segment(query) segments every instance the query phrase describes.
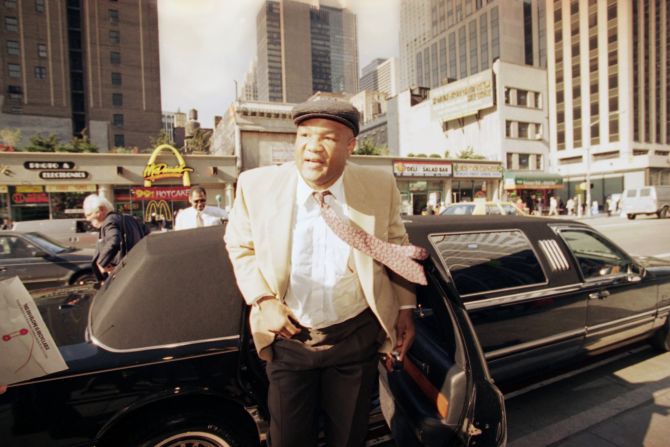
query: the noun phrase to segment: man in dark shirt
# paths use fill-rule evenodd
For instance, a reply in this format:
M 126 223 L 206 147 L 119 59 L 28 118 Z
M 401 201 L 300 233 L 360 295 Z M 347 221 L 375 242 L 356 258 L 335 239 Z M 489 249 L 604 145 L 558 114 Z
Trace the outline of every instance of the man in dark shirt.
M 148 233 L 145 226 L 138 222 L 133 216 L 116 213 L 108 200 L 95 194 L 90 194 L 84 201 L 83 206 L 86 219 L 101 232 L 96 248 L 96 253 L 93 260 L 94 270 L 99 279 L 103 280 L 115 268 L 138 241 Z

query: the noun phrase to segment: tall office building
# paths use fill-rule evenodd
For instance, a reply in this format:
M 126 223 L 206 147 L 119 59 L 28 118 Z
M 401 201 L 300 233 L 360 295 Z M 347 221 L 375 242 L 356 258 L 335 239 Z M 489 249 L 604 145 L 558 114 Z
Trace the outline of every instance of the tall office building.
M 38 0 L 32 1 L 4 0 L 0 38 L 2 68 L 0 78 L 0 128 L 21 128 L 25 144 L 29 135 L 54 133 L 65 142 L 86 128 L 91 141 L 103 150 L 116 146 L 131 146 L 146 147 L 150 137 L 156 136 L 161 128 L 161 112 L 157 0 L 130 0 L 105 2 L 76 0 L 58 1 Z
M 373 60 L 370 64 L 363 68 L 361 78 L 359 82 L 359 91 L 376 91 L 385 93 L 388 97 L 395 96 L 398 91 L 398 81 L 397 58 L 392 58 L 386 59 L 378 58 Z
M 670 2 L 663 0 L 547 0 L 548 24 L 547 30 L 549 63 L 548 67 L 550 110 L 550 147 L 559 172 L 567 179 L 568 194 L 574 195 L 589 174 L 592 185 L 591 196 L 601 204 L 608 195 L 630 188 L 653 184 L 670 185 Z
M 275 0 L 266 0 L 257 16 L 257 77 L 258 99 L 262 101 L 301 102 L 316 92 L 342 92 L 355 93 L 358 89 L 358 64 L 356 18 L 354 14 L 333 1 Z
M 401 0 L 400 53 L 401 90 L 414 86 L 435 87 L 464 78 L 490 68 L 494 59 L 499 58 L 505 62 L 542 68 L 546 68 L 545 9 L 545 0 L 504 1 L 498 0 Z

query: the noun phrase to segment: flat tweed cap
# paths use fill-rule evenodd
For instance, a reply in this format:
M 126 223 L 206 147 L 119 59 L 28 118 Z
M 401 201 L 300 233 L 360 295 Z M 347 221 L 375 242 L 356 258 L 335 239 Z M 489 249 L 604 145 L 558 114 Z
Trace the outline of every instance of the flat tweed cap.
M 348 102 L 333 100 L 318 100 L 314 101 L 309 101 L 296 105 L 292 111 L 293 120 L 296 125 L 300 125 L 303 121 L 318 118 L 326 119 L 335 121 L 348 127 L 353 131 L 354 136 L 357 136 L 359 132 L 359 112 L 353 105 Z

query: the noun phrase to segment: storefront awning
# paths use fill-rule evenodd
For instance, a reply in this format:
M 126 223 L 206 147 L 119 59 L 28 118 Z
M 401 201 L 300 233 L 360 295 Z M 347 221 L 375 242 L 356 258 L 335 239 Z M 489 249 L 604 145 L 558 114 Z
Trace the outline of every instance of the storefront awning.
M 556 175 L 532 171 L 508 171 L 504 173 L 504 190 L 511 190 L 534 189 L 563 189 L 563 181 L 562 177 Z

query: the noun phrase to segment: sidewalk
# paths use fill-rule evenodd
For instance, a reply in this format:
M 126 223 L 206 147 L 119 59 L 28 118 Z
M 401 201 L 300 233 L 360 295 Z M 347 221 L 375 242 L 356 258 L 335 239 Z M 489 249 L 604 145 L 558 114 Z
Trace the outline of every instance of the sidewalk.
M 508 447 L 538 447 L 542 446 L 565 447 L 633 447 L 637 446 L 654 447 L 668 446 L 670 438 L 670 353 L 657 355 L 606 375 L 598 376 L 597 372 L 581 381 L 576 381 L 572 388 L 564 384 L 556 384 L 538 392 L 546 395 L 541 409 L 528 408 L 529 416 L 523 418 L 528 425 L 523 426 L 520 420 L 517 429 L 527 433 L 519 437 L 512 436 Z M 533 418 L 532 411 L 552 412 L 546 417 Z M 515 402 L 515 406 L 524 406 L 522 402 Z

